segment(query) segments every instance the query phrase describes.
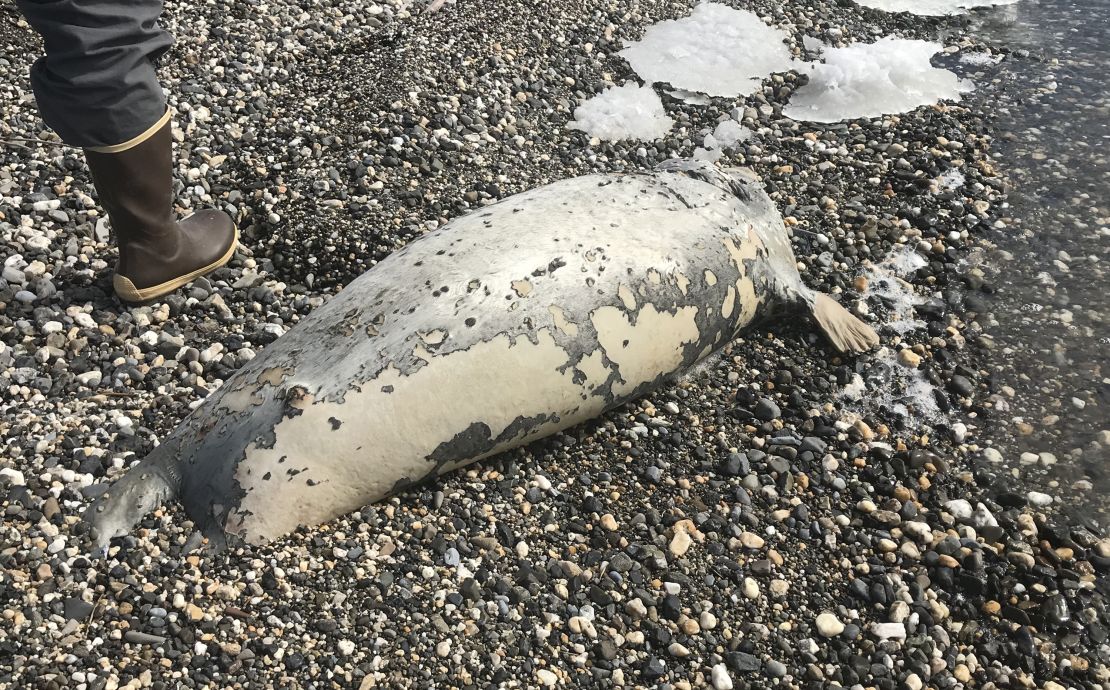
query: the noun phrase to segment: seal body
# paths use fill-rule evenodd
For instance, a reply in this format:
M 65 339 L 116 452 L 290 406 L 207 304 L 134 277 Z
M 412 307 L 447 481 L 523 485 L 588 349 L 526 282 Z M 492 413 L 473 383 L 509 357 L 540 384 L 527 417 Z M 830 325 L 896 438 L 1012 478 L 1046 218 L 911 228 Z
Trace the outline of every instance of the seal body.
M 362 506 L 411 484 L 567 428 L 637 396 L 710 354 L 775 305 L 797 305 L 819 316 L 821 305 L 833 309 L 833 320 L 859 337 L 840 338 L 823 326 L 842 350 L 859 350 L 871 344 L 875 334 L 827 299 L 823 304 L 801 282 L 781 217 L 755 179 L 696 164 L 674 164 L 651 174 L 594 175 L 570 179 L 518 194 L 448 223 L 399 250 L 354 281 L 235 374 L 157 448 L 96 503 L 88 514 L 102 541 L 126 532 L 147 510 L 176 496 L 199 528 L 219 544 L 226 534 L 256 543 L 276 538 L 303 524 L 315 525 Z

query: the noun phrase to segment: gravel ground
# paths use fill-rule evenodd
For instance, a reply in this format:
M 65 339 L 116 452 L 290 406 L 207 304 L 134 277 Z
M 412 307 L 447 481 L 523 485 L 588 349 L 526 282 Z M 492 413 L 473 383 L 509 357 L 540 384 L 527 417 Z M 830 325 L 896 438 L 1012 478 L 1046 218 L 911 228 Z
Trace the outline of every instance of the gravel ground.
M 982 421 L 994 415 L 994 380 L 982 360 L 984 325 L 966 306 L 986 280 L 967 258 L 997 220 L 1007 189 L 986 122 L 973 109 L 949 104 L 898 116 L 813 129 L 778 115 L 799 76 L 776 75 L 753 97 L 694 106 L 663 96 L 676 128 L 660 143 L 601 144 L 564 127 L 578 101 L 633 75 L 614 52 L 656 20 L 686 15 L 691 3 L 448 3 L 439 11 L 328 0 L 311 3 L 169 4 L 167 22 L 180 41 L 163 68 L 180 128 L 177 152 L 181 209 L 216 204 L 238 214 L 246 247 L 230 265 L 160 304 L 126 310 L 110 294 L 111 249 L 81 157 L 40 129 L 25 75 L 37 42 L 7 4 L 0 9 L 0 230 L 6 255 L 0 285 L 0 501 L 0 688 L 213 687 L 636 687 L 1101 688 L 1110 682 L 1107 601 L 1110 543 L 1098 523 L 1001 480 Z M 872 264 L 908 250 L 924 265 L 889 283 L 919 297 L 920 329 L 881 328 L 886 350 L 848 361 L 836 357 L 806 328 L 755 330 L 672 386 L 588 424 L 271 545 L 207 557 L 182 552 L 190 527 L 175 507 L 157 511 L 99 562 L 87 559 L 79 515 L 86 504 L 235 370 L 358 273 L 429 228 L 502 196 L 576 173 L 649 167 L 668 156 L 689 155 L 719 120 L 732 117 L 756 132 L 730 160 L 756 169 L 795 230 L 795 249 L 809 285 L 831 291 L 880 326 L 900 309 L 890 290 L 877 291 Z M 833 42 L 887 34 L 944 39 L 953 51 L 990 51 L 964 36 L 967 21 L 894 16 L 833 2 L 779 3 L 741 2 L 792 33 L 798 55 L 805 33 Z M 852 403 L 842 394 L 859 376 L 885 388 Z M 966 179 L 957 191 L 936 181 L 953 169 Z

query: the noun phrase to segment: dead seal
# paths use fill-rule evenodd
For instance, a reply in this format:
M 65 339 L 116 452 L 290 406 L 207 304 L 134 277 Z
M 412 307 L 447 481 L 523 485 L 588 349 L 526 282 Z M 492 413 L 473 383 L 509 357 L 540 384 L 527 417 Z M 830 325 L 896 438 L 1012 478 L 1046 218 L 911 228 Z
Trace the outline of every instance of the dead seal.
M 101 545 L 126 532 L 149 510 L 177 498 L 201 532 L 219 548 L 228 536 L 256 543 L 278 538 L 299 526 L 320 524 L 414 483 L 567 428 L 639 396 L 712 353 L 759 317 L 792 311 L 809 313 L 837 350 L 856 353 L 877 344 L 875 332 L 825 295 L 809 290 L 800 279 L 783 220 L 756 179 L 742 171 L 721 172 L 707 163 L 673 162 L 650 174 L 593 175 L 565 180 L 513 196 L 455 220 L 407 245 L 355 280 L 231 377 L 154 450 L 96 501 L 86 513 Z

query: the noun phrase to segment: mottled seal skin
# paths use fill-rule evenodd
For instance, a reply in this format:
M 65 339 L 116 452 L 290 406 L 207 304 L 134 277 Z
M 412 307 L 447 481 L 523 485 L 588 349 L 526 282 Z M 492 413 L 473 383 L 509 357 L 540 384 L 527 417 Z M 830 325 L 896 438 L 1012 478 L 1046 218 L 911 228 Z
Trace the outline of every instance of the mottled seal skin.
M 86 512 L 101 544 L 128 532 L 143 513 L 177 497 L 198 527 L 218 548 L 230 537 L 258 543 L 277 538 L 302 525 L 317 525 L 414 483 L 575 425 L 644 393 L 710 354 L 762 315 L 790 306 L 809 312 L 841 351 L 860 351 L 878 342 L 873 332 L 826 297 L 803 286 L 781 217 L 755 178 L 744 171 L 721 172 L 708 164 L 675 161 L 650 174 L 590 175 L 524 192 L 455 220 L 399 250 L 353 282 L 236 373 Z

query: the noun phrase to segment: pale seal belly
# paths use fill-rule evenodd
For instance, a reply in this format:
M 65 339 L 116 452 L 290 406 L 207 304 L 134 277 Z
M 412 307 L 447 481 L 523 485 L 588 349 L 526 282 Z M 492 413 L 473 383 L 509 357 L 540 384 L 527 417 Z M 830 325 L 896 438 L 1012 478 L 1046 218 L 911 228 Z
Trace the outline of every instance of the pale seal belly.
M 810 291 L 801 282 L 782 219 L 756 180 L 741 171 L 723 173 L 708 165 L 675 162 L 651 174 L 594 175 L 570 179 L 525 192 L 455 220 L 409 244 L 361 276 L 241 369 L 87 512 L 101 543 L 128 531 L 145 511 L 176 497 L 200 529 L 219 545 L 227 535 L 257 543 L 277 538 L 301 525 L 317 525 L 416 482 L 580 423 L 645 392 L 719 348 L 757 318 L 788 307 L 810 313 L 838 350 L 859 352 L 877 343 L 874 332 L 824 295 Z

